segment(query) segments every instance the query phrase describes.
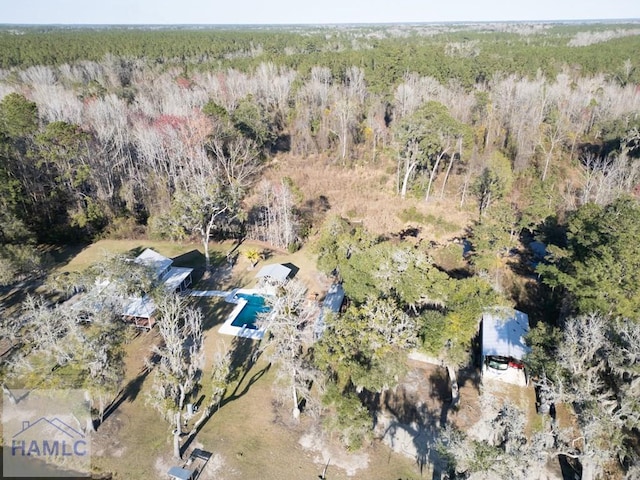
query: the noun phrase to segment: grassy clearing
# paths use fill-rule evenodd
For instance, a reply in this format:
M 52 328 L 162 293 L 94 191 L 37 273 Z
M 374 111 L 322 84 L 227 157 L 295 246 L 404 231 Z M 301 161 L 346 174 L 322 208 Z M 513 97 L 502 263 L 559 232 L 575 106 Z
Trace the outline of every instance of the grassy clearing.
M 165 241 L 135 240 L 117 240 L 105 239 L 94 243 L 84 248 L 76 255 L 67 262 L 60 265 L 55 272 L 81 271 L 103 258 L 106 253 L 127 253 L 138 254 L 148 247 L 170 258 L 178 257 L 176 264 L 183 266 L 195 266 L 204 260 L 201 244 L 191 243 L 181 243 Z M 211 244 L 212 254 L 223 250 L 226 244 Z
M 407 226 L 403 217 L 403 212 L 408 212 L 411 217 L 423 219 L 420 237 L 440 241 L 463 234 L 465 229 L 477 215 L 471 200 L 464 207 L 460 208 L 460 199 L 455 185 L 451 183 L 444 198 L 440 199 L 436 194 L 427 204 L 421 193 L 420 198 L 400 199 L 396 192 L 396 165 L 391 162 L 356 166 L 349 168 L 318 158 L 303 158 L 289 155 L 276 161 L 271 169 L 265 172 L 265 177 L 274 182 L 279 182 L 284 177 L 289 178 L 298 191 L 304 192 L 304 203 L 327 205 L 328 211 L 316 217 L 327 215 L 338 215 L 363 224 L 371 233 L 385 235 L 403 230 Z M 433 191 L 440 193 L 440 184 Z M 312 226 L 312 231 L 321 226 L 317 224 Z
M 294 478 L 316 478 L 322 471 L 321 453 L 304 449 L 298 440 L 314 426 L 313 420 L 304 417 L 297 425 L 290 420 L 290 406 L 277 403 L 272 388 L 276 372 L 263 358 L 254 363 L 250 360 L 257 344 L 252 341 L 221 335 L 214 326 L 205 332 L 205 348 L 208 359 L 205 370 L 210 372 L 210 361 L 216 351 L 230 349 L 237 375 L 230 386 L 219 410 L 214 413 L 199 433 L 192 445 L 213 452 L 224 465 L 222 477 L 203 476 L 202 478 L 242 479 L 247 478 L 273 479 Z M 134 384 L 131 397 L 126 399 L 96 433 L 97 454 L 94 463 L 96 471 L 113 473 L 115 478 L 157 479 L 164 473 L 161 469 L 168 465 L 181 465 L 171 458 L 171 442 L 169 426 L 156 411 L 146 405 L 145 396 L 152 382 L 151 375 L 139 379 L 142 360 L 157 337 L 154 333 L 142 334 L 127 346 L 127 379 Z M 369 458 L 369 467 L 351 476 L 335 465 L 330 465 L 329 470 L 332 479 L 397 478 L 419 478 L 419 473 L 412 459 L 391 452 L 385 447 L 376 444 L 365 450 Z M 219 300 L 206 305 L 208 314 L 219 308 Z M 205 377 L 202 392 L 207 393 L 210 385 Z M 223 319 L 211 322 L 217 326 Z
M 270 479 L 295 478 L 316 478 L 324 469 L 325 459 L 322 452 L 307 449 L 300 444 L 301 437 L 317 426 L 314 420 L 304 416 L 299 424 L 291 420 L 290 405 L 280 405 L 272 388 L 276 371 L 263 359 L 251 360 L 258 343 L 221 334 L 217 330 L 234 306 L 218 298 L 199 298 L 195 300 L 204 313 L 204 340 L 206 359 L 201 395 L 209 396 L 211 364 L 216 353 L 231 351 L 235 374 L 220 408 L 203 426 L 191 446 L 205 449 L 213 453 L 217 463 L 202 474 L 201 480 L 216 478 L 235 479 L 253 478 Z M 144 361 L 158 337 L 157 332 L 139 334 L 126 345 L 126 375 L 123 395 L 117 407 L 94 434 L 93 465 L 94 472 L 111 472 L 115 479 L 161 479 L 170 466 L 183 464 L 171 458 L 172 447 L 170 425 L 145 402 L 153 380 L 153 373 L 144 373 Z M 295 267 L 296 276 L 308 285 L 311 292 L 323 293 L 328 283 L 327 279 L 315 270 L 315 258 L 306 247 L 292 255 L 249 242 L 238 247 L 240 254 L 232 268 L 226 262 L 226 255 L 236 247 L 231 241 L 210 245 L 216 267 L 211 274 L 198 279 L 194 289 L 229 289 L 235 287 L 249 287 L 255 284 L 255 274 L 264 265 L 272 263 L 287 263 Z M 204 261 L 199 245 L 144 241 L 103 240 L 81 250 L 78 254 L 58 267 L 56 272 L 80 270 L 99 260 L 105 251 L 120 253 L 137 252 L 149 247 L 173 259 L 179 265 L 202 268 Z M 419 478 L 420 473 L 412 459 L 392 452 L 386 447 L 377 443 L 364 450 L 369 463 L 350 477 L 344 468 L 336 466 L 338 455 L 332 453 L 328 473 L 332 479 L 397 478 Z M 245 249 L 255 247 L 266 249 L 266 256 L 254 269 L 241 252 Z M 339 445 L 329 442 L 333 452 L 340 451 Z M 345 458 L 355 457 L 342 452 Z

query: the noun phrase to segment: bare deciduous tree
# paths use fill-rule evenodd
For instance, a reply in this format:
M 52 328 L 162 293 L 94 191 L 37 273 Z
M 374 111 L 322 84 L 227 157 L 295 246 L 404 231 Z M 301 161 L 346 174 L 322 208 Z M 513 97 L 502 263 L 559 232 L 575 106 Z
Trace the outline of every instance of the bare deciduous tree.
M 211 377 L 211 389 L 208 402 L 194 422 L 192 427 L 188 435 L 188 439 L 186 443 L 196 435 L 199 429 L 213 414 L 213 410 L 219 408 L 221 402 L 227 389 L 231 370 L 231 358 L 230 351 L 223 355 L 220 351 L 214 356 Z
M 355 137 L 355 130 L 361 119 L 363 106 L 366 95 L 366 88 L 363 71 L 356 67 L 350 67 L 345 74 L 344 84 L 335 86 L 333 90 L 333 101 L 332 116 L 336 124 L 333 129 L 334 134 L 338 137 L 340 144 L 340 157 L 343 163 L 346 161 L 347 152 Z
M 488 394 L 484 394 L 481 400 L 483 411 L 495 409 L 495 413 L 492 418 L 481 419 L 474 435 L 468 435 L 450 426 L 443 431 L 438 450 L 443 457 L 448 460 L 449 466 L 455 475 L 472 480 L 525 480 L 546 478 L 544 465 L 549 457 L 553 442 L 553 437 L 543 432 L 528 436 L 526 432 L 526 419 L 523 411 L 508 402 L 496 409 L 495 403 L 499 400 Z
M 605 205 L 610 203 L 623 193 L 630 193 L 635 186 L 640 175 L 637 163 L 627 158 L 626 151 L 619 155 L 610 155 L 604 158 L 592 153 L 587 153 L 582 156 L 580 165 L 581 181 L 580 188 L 578 192 L 578 200 L 580 204 L 591 202 L 601 205 Z
M 306 298 L 306 287 L 300 282 L 294 279 L 281 285 L 274 297 L 266 297 L 271 306 L 271 311 L 264 314 L 258 323 L 267 330 L 262 341 L 260 348 L 278 368 L 278 377 L 282 384 L 282 388 L 290 391 L 293 404 L 292 412 L 294 420 L 300 416 L 299 395 L 308 398 L 310 385 L 315 375 L 315 371 L 305 359 L 305 350 L 312 340 L 312 326 L 319 313 L 317 305 Z
M 297 233 L 298 221 L 295 214 L 293 196 L 288 186 L 283 182 L 276 184 L 267 181 L 263 181 L 258 188 L 260 196 L 258 210 L 253 224 L 250 228 L 249 234 L 252 238 L 266 242 L 278 248 L 287 248 L 297 240 Z
M 542 182 L 546 180 L 551 162 L 553 158 L 554 154 L 566 139 L 566 132 L 568 127 L 565 120 L 557 109 L 548 113 L 547 117 L 541 126 L 541 130 L 540 137 L 538 141 L 538 145 L 544 154 L 544 165 L 541 177 Z
M 124 373 L 123 353 L 121 347 L 123 340 L 122 325 L 116 321 L 117 313 L 107 300 L 101 309 L 79 311 L 67 303 L 51 307 L 41 300 L 29 296 L 24 306 L 25 310 L 20 330 L 20 340 L 27 348 L 13 360 L 13 374 L 18 376 L 21 382 L 34 387 L 65 388 L 85 389 L 85 396 L 90 405 L 97 413 L 97 422 L 101 422 L 107 406 L 117 395 Z M 85 427 L 89 431 L 94 431 L 94 420 L 89 416 Z
M 173 434 L 173 453 L 176 458 L 181 458 L 180 439 L 182 435 L 182 413 L 185 407 L 185 400 L 193 393 L 201 376 L 204 357 L 202 341 L 202 313 L 198 309 L 188 306 L 184 298 L 177 295 L 165 295 L 158 305 L 159 316 L 158 323 L 162 343 L 154 347 L 153 352 L 158 358 L 155 370 L 153 388 L 148 398 L 172 426 Z
M 640 407 L 637 400 L 640 389 L 640 376 L 636 368 L 631 367 L 640 357 L 640 326 L 630 321 L 617 321 L 592 314 L 583 317 L 568 319 L 564 331 L 564 342 L 558 346 L 558 363 L 566 372 L 565 377 L 557 379 L 556 399 L 573 407 L 578 428 L 557 429 L 555 433 L 559 453 L 578 459 L 582 466 L 582 479 L 589 480 L 599 478 L 609 462 L 617 458 L 623 459 L 627 454 L 629 433 L 640 425 Z

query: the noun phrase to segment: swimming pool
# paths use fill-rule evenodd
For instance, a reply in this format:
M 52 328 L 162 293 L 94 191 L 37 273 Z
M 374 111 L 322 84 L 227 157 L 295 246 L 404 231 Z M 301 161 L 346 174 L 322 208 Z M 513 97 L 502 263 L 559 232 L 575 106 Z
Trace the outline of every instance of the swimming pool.
M 256 329 L 258 328 L 255 324 L 258 318 L 258 314 L 268 312 L 271 308 L 265 304 L 264 298 L 262 295 L 243 293 L 237 293 L 236 296 L 240 299 L 246 300 L 246 303 L 235 318 L 231 323 L 232 326 L 241 328 L 244 327 L 252 329 Z
M 263 338 L 265 331 L 264 327 L 260 328 L 256 323 L 259 313 L 267 312 L 271 309 L 265 302 L 265 295 L 269 295 L 260 290 L 254 289 L 235 289 L 225 296 L 225 302 L 236 304 L 219 330 L 220 333 L 241 337 L 259 340 Z

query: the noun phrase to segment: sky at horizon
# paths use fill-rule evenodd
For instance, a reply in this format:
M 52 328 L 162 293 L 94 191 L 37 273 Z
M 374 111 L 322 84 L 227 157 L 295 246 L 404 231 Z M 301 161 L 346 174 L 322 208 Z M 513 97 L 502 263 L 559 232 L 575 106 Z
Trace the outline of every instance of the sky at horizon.
M 419 0 L 330 0 L 307 2 L 292 0 L 243 0 L 237 1 L 219 0 L 0 0 L 0 24 L 204 24 L 301 24 L 435 22 L 591 20 L 640 19 L 640 0 L 538 0 L 534 1 L 512 0 L 451 0 L 447 1 Z

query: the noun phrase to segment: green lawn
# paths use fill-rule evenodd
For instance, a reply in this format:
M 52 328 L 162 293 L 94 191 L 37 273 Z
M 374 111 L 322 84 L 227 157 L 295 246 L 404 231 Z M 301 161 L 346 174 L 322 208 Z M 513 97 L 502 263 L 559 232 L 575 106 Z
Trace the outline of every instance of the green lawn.
M 98 241 L 84 248 L 67 262 L 57 266 L 57 272 L 72 271 L 82 271 L 92 264 L 98 261 L 107 253 L 131 253 L 137 255 L 147 248 L 151 248 L 164 256 L 175 259 L 176 265 L 183 266 L 198 267 L 204 264 L 203 246 L 199 243 L 182 243 L 166 241 L 136 240 L 107 240 Z M 221 243 L 212 243 L 209 247 L 213 265 L 221 260 L 229 249 L 233 248 L 231 241 Z

